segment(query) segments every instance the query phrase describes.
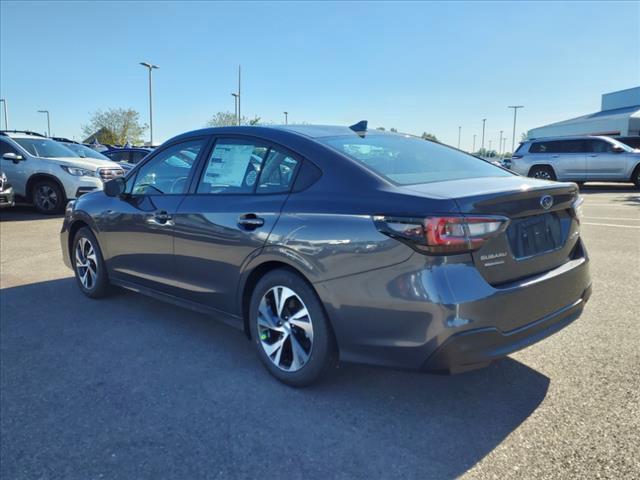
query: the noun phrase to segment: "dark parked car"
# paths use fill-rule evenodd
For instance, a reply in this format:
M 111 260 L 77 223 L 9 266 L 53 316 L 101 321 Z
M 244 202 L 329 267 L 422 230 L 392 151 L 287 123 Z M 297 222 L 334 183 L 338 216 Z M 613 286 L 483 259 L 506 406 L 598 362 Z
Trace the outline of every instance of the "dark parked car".
M 403 135 L 372 131 L 362 122 L 354 127 L 230 127 L 198 130 L 170 139 L 122 178 L 108 182 L 104 192 L 89 193 L 68 206 L 60 236 L 65 264 L 74 269 L 79 288 L 90 297 L 102 297 L 113 284 L 205 312 L 242 329 L 255 345 L 260 360 L 275 377 L 291 385 L 308 385 L 340 360 L 439 371 L 458 372 L 479 367 L 540 340 L 568 325 L 580 315 L 591 291 L 587 254 L 580 236 L 580 200 L 576 184 L 523 178 L 484 161 L 440 144 Z
M 130 148 L 115 148 L 103 151 L 101 153 L 113 161 L 121 163 L 127 163 L 133 165 L 137 164 L 153 150 L 149 148 L 137 147 Z

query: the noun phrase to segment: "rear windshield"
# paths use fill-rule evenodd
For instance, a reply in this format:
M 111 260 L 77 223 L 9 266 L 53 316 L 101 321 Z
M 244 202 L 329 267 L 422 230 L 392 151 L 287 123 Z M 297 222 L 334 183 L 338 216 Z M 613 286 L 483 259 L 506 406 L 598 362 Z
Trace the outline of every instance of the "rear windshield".
M 317 140 L 330 146 L 360 163 L 395 184 L 405 185 L 479 177 L 506 177 L 512 174 L 485 161 L 452 148 L 433 142 L 410 136 L 372 134 L 364 137 L 352 136 L 326 137 Z
M 77 154 L 59 143 L 47 138 L 13 138 L 13 140 L 19 144 L 23 148 L 32 155 L 37 157 L 52 158 L 79 157 Z

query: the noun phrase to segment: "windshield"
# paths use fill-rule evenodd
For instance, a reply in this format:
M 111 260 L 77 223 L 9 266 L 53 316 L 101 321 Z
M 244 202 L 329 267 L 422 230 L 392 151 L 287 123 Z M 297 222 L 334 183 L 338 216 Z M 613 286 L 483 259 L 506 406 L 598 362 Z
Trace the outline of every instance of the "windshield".
M 372 134 L 362 138 L 355 136 L 347 136 L 320 138 L 319 141 L 330 146 L 360 163 L 395 184 L 406 185 L 459 179 L 485 177 L 507 177 L 513 174 L 480 159 L 444 145 L 410 136 Z
M 14 138 L 12 139 L 33 156 L 49 158 L 79 157 L 76 153 L 59 143 L 47 138 Z
M 65 143 L 63 146 L 75 152 L 79 156 L 83 158 L 90 158 L 104 160 L 109 160 L 109 158 L 94 150 L 84 145 L 78 144 Z

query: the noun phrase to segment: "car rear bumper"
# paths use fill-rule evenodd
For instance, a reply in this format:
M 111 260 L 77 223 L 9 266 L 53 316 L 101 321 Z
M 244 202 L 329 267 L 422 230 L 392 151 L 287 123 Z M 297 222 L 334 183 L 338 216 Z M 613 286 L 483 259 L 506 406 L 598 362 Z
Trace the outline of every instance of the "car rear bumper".
M 429 257 L 417 253 L 405 262 L 386 268 L 314 284 L 329 316 L 340 348 L 340 358 L 345 361 L 403 368 L 458 371 L 481 365 L 537 342 L 566 326 L 580 315 L 591 291 L 588 257 L 582 248 L 582 255 L 550 271 L 501 286 L 490 286 L 464 254 L 457 258 Z
M 551 314 L 531 323 L 508 332 L 503 332 L 496 328 L 491 327 L 469 330 L 453 335 L 428 358 L 423 367 L 424 370 L 457 373 L 485 366 L 491 361 L 527 347 L 555 333 L 565 327 L 578 318 L 591 294 L 591 285 L 584 292 L 581 298 Z

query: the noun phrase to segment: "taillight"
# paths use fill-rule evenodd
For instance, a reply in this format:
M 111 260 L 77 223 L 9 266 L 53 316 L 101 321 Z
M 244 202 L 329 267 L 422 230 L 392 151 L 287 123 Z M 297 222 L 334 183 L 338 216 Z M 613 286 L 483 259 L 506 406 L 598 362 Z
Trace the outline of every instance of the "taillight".
M 495 216 L 434 216 L 423 218 L 414 218 L 387 216 L 374 216 L 373 221 L 380 232 L 404 242 L 413 248 L 426 253 L 437 254 L 451 254 L 469 252 L 479 249 L 485 241 L 504 230 L 508 222 L 508 218 Z

